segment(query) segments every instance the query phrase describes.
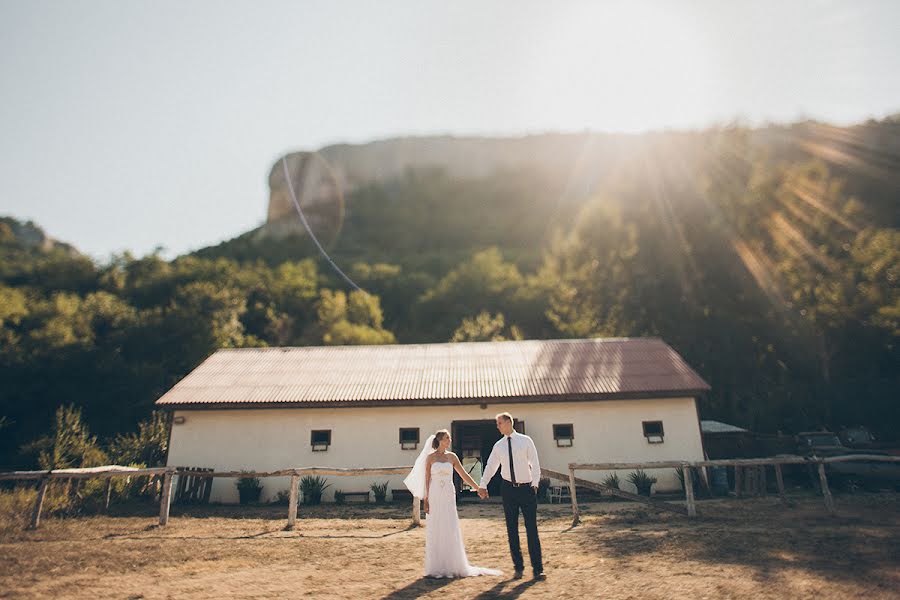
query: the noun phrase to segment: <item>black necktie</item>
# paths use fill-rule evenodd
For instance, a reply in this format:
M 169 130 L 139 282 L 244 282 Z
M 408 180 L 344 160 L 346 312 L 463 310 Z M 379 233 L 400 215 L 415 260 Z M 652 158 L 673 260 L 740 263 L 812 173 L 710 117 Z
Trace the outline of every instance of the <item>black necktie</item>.
M 516 484 L 516 479 L 514 465 L 512 447 L 511 440 L 511 436 L 507 436 L 509 457 L 510 471 L 511 482 Z

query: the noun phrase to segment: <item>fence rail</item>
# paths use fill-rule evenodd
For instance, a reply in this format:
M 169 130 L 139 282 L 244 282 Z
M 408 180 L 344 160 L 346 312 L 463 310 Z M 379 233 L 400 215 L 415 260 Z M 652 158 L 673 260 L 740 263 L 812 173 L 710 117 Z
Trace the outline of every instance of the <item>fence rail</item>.
M 736 495 L 740 496 L 741 474 L 742 470 L 752 468 L 759 469 L 762 485 L 765 486 L 765 467 L 774 466 L 779 496 L 784 499 L 784 486 L 781 466 L 786 465 L 817 465 L 818 477 L 826 508 L 830 515 L 835 513 L 834 502 L 828 484 L 824 465 L 836 463 L 865 461 L 870 462 L 900 463 L 900 456 L 861 454 L 828 457 L 806 457 L 787 455 L 774 457 L 743 459 L 725 459 L 694 461 L 666 461 L 631 463 L 570 463 L 568 478 L 573 514 L 573 526 L 579 523 L 580 519 L 575 485 L 605 491 L 616 496 L 618 491 L 600 484 L 576 478 L 575 474 L 577 470 L 596 470 L 600 471 L 673 468 L 681 470 L 684 476 L 685 508 L 689 517 L 696 517 L 696 503 L 694 495 L 692 479 L 692 469 L 700 469 L 708 467 L 733 467 L 735 471 L 735 487 Z M 661 508 L 659 501 L 653 502 L 648 498 L 640 498 L 639 500 Z M 564 480 L 562 474 L 552 473 L 556 478 Z
M 106 466 L 93 468 L 0 472 L 0 480 L 40 480 L 29 529 L 36 529 L 40 524 L 43 503 L 50 480 L 63 480 L 101 478 L 111 479 L 115 477 L 163 476 L 163 483 L 160 501 L 159 526 L 167 526 L 173 492 L 172 485 L 172 477 L 176 475 L 196 478 L 291 477 L 287 529 L 294 529 L 296 525 L 299 479 L 303 475 L 354 476 L 400 474 L 408 474 L 412 467 L 406 466 L 367 468 L 301 467 L 268 472 L 246 471 L 198 471 L 187 468 L 164 467 L 156 468 L 135 468 L 116 466 Z M 421 524 L 420 499 L 413 496 L 412 515 L 412 522 L 415 527 Z M 108 508 L 110 489 L 108 484 L 106 494 L 106 503 Z

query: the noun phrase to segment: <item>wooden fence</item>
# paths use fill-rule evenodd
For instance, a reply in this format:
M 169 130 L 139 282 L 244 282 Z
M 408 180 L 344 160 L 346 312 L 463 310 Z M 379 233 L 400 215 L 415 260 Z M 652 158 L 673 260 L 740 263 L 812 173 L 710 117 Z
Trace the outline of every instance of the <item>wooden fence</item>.
M 764 483 L 766 466 L 774 467 L 779 496 L 783 498 L 785 493 L 782 472 L 783 465 L 817 465 L 819 481 L 826 508 L 831 515 L 835 512 L 834 501 L 828 486 L 825 469 L 825 464 L 857 461 L 900 462 L 900 457 L 877 455 L 846 455 L 825 458 L 792 456 L 750 459 L 729 459 L 698 461 L 673 461 L 630 463 L 572 463 L 568 465 L 568 475 L 542 468 L 542 476 L 568 482 L 573 512 L 573 526 L 580 522 L 576 486 L 595 490 L 621 498 L 645 503 L 656 508 L 693 517 L 697 516 L 693 485 L 692 470 L 710 467 L 734 467 L 736 495 L 740 496 L 742 472 L 748 469 L 757 469 Z M 47 471 L 20 471 L 0 473 L 0 480 L 40 480 L 29 529 L 39 527 L 44 499 L 50 480 L 74 480 L 94 478 L 107 478 L 105 505 L 108 509 L 111 487 L 111 479 L 115 477 L 161 476 L 163 481 L 160 499 L 159 526 L 168 524 L 172 493 L 172 477 L 176 475 L 195 478 L 291 477 L 287 529 L 295 528 L 298 505 L 298 485 L 300 477 L 306 475 L 337 476 L 406 475 L 412 467 L 348 468 L 314 467 L 294 468 L 268 472 L 194 470 L 185 468 L 164 467 L 143 469 L 116 466 L 79 469 L 63 469 Z M 685 506 L 642 496 L 576 477 L 576 470 L 606 471 L 679 468 L 684 474 Z M 412 523 L 417 526 L 421 524 L 420 498 L 412 497 Z
M 201 471 L 184 468 L 164 467 L 143 469 L 115 466 L 79 469 L 63 469 L 47 471 L 21 471 L 0 473 L 0 480 L 40 480 L 29 529 L 36 529 L 40 524 L 42 508 L 48 484 L 52 480 L 71 480 L 95 478 L 106 478 L 109 482 L 113 477 L 162 476 L 163 482 L 160 500 L 159 526 L 167 526 L 173 492 L 172 487 L 172 478 L 176 475 L 194 478 L 291 477 L 287 529 L 293 529 L 296 524 L 298 501 L 298 486 L 300 477 L 306 475 L 337 476 L 356 476 L 409 474 L 411 467 L 350 468 L 310 467 L 285 469 L 270 472 L 226 471 Z M 416 526 L 421 524 L 420 499 L 413 496 L 412 507 L 412 523 Z M 108 508 L 110 487 L 108 482 L 106 493 L 106 504 Z
M 580 522 L 576 491 L 576 486 L 600 491 L 615 496 L 643 502 L 660 509 L 686 514 L 690 517 L 697 517 L 691 470 L 709 467 L 733 467 L 735 471 L 735 494 L 741 496 L 741 482 L 742 472 L 747 469 L 756 469 L 761 481 L 761 490 L 765 494 L 765 468 L 771 465 L 774 469 L 779 496 L 784 500 L 785 494 L 782 470 L 783 465 L 817 465 L 818 477 L 826 509 L 830 515 L 835 513 L 834 501 L 828 485 L 825 469 L 825 465 L 830 463 L 867 461 L 900 463 L 900 456 L 868 455 L 844 455 L 831 457 L 813 457 L 789 456 L 749 459 L 727 459 L 696 461 L 669 461 L 634 463 L 570 463 L 568 476 L 543 469 L 545 475 L 564 481 L 568 479 L 573 515 L 573 527 Z M 629 493 L 593 482 L 577 478 L 575 474 L 577 470 L 610 471 L 619 470 L 658 469 L 673 468 L 682 470 L 684 478 L 685 504 L 683 508 L 678 505 Z

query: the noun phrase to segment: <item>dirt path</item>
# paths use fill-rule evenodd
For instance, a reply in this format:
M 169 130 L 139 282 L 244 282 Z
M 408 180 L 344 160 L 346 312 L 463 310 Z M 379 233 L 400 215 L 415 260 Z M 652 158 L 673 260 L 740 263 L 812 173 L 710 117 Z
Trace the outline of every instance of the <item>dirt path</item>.
M 39 532 L 6 531 L 0 539 L 0 598 L 286 598 L 290 597 L 403 599 L 408 598 L 692 598 L 897 598 L 900 582 L 900 495 L 882 494 L 838 498 L 839 516 L 826 517 L 818 498 L 800 500 L 790 509 L 782 509 L 775 498 L 701 503 L 702 519 L 694 520 L 619 504 L 599 503 L 587 506 L 583 524 L 573 529 L 565 507 L 541 507 L 540 525 L 548 580 L 541 582 L 511 580 L 508 576 L 435 581 L 421 578 L 424 529 L 410 529 L 406 507 L 388 508 L 349 507 L 339 513 L 331 506 L 302 511 L 296 532 L 284 532 L 283 507 L 248 510 L 233 507 L 174 512 L 169 527 L 157 528 L 149 506 L 144 515 L 47 520 Z M 464 533 L 471 563 L 512 572 L 499 505 L 462 506 Z

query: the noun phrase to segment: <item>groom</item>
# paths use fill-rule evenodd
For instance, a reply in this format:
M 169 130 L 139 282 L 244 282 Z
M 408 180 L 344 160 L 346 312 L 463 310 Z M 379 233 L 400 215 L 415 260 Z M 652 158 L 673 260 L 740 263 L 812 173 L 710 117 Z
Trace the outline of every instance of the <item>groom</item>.
M 546 579 L 543 570 L 541 548 L 538 534 L 536 517 L 537 505 L 536 499 L 540 478 L 540 467 L 536 448 L 531 438 L 514 431 L 513 417 L 507 412 L 496 415 L 497 428 L 504 437 L 496 442 L 486 464 L 478 490 L 479 497 L 483 499 L 488 498 L 487 485 L 500 466 L 503 479 L 502 486 L 502 496 L 509 544 L 514 566 L 516 578 L 521 578 L 524 570 L 524 564 L 520 544 L 518 528 L 518 516 L 520 509 L 523 514 L 527 536 L 529 556 L 535 579 Z

